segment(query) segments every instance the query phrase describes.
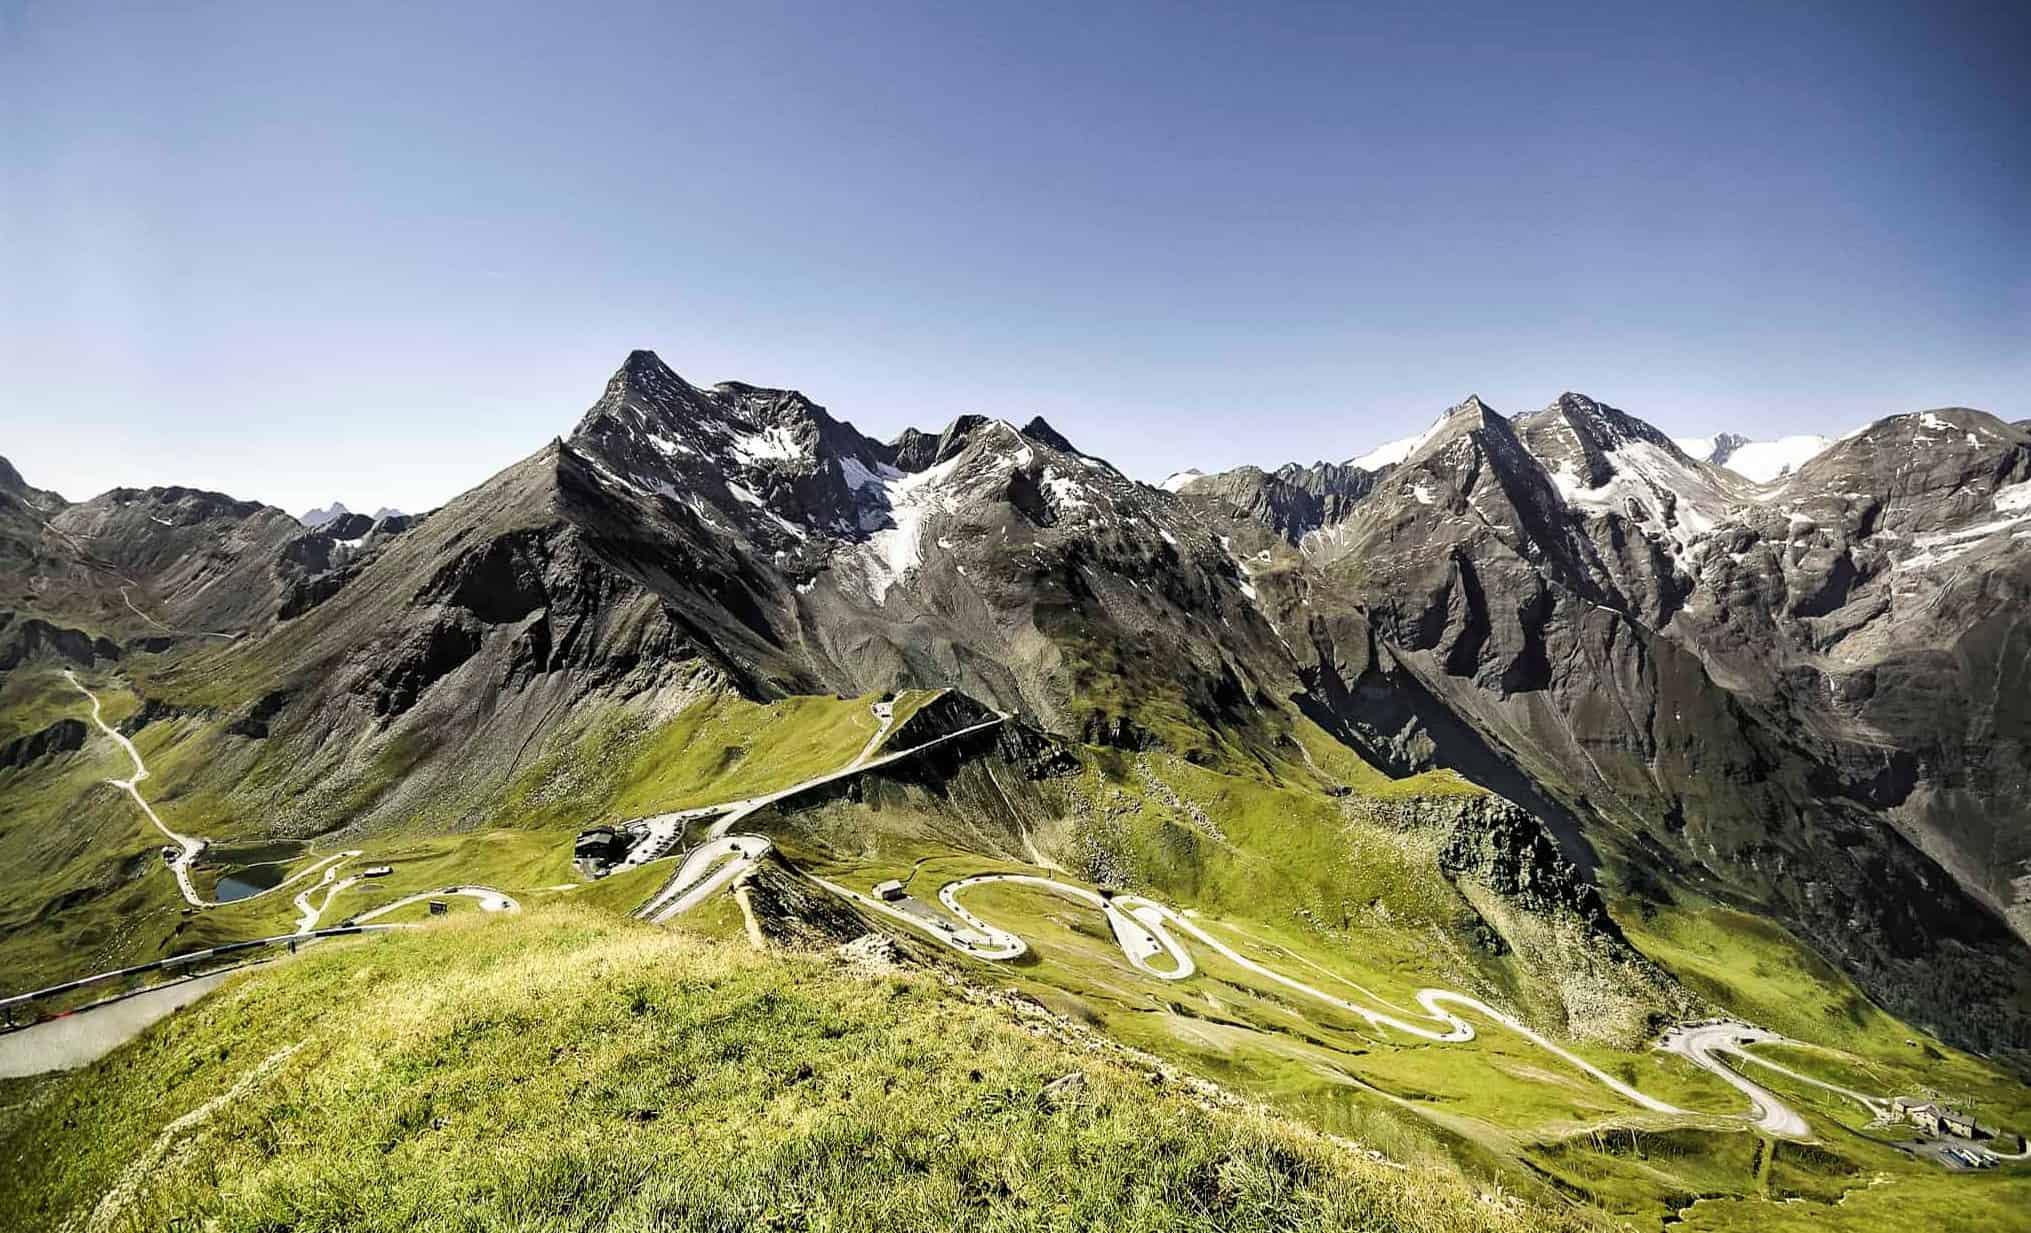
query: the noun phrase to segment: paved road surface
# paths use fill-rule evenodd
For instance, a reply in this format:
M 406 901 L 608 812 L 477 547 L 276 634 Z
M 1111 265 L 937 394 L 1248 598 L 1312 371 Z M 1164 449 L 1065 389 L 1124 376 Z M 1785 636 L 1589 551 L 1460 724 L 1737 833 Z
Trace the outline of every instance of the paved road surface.
M 519 911 L 519 902 L 505 893 L 491 887 L 468 885 L 457 885 L 413 894 L 352 917 L 352 924 L 366 924 L 408 905 L 432 899 L 452 897 L 468 897 L 478 900 L 480 909 L 486 912 Z
M 1724 1056 L 1767 1068 L 1802 1083 L 1836 1093 L 1862 1105 L 1876 1117 L 1888 1117 L 1891 1101 L 1816 1079 L 1746 1050 L 1746 1045 L 1766 1043 L 1795 1043 L 1775 1032 L 1732 1020 L 1678 1026 L 1667 1033 L 1657 1047 L 1681 1055 L 1744 1093 L 1751 1100 L 1751 1122 L 1761 1130 L 1781 1138 L 1808 1139 L 1811 1132 L 1803 1117 L 1782 1102 L 1780 1098 L 1726 1063 Z
M 63 672 L 66 679 L 91 702 L 92 722 L 123 749 L 133 764 L 134 772 L 129 778 L 107 781 L 127 793 L 153 825 L 180 850 L 171 867 L 185 900 L 194 907 L 216 908 L 226 901 L 208 900 L 197 893 L 189 873 L 194 860 L 210 846 L 208 840 L 185 835 L 171 829 L 141 794 L 138 785 L 151 775 L 133 742 L 103 720 L 100 699 L 80 683 L 70 670 Z M 357 875 L 338 880 L 339 866 L 364 854 L 362 850 L 352 849 L 322 857 L 274 885 L 230 902 L 241 903 L 274 893 L 322 871 L 323 878 L 293 898 L 299 913 L 298 933 L 307 933 L 317 928 L 322 915 L 336 896 L 364 879 Z M 484 911 L 513 910 L 520 906 L 503 892 L 485 887 L 455 887 L 440 891 L 425 892 L 374 910 L 370 916 L 437 895 L 466 895 L 480 899 Z M 312 900 L 320 889 L 324 892 L 321 899 Z
M 877 730 L 869 739 L 850 765 L 857 766 L 865 763 L 889 732 L 894 722 L 893 701 L 881 701 L 871 705 L 870 710 L 878 722 Z
M 956 924 L 923 910 L 906 910 L 825 879 L 817 884 L 866 910 L 908 925 L 965 954 L 991 962 L 1017 959 L 1029 949 L 1022 938 L 975 915 L 960 900 L 968 888 L 1002 882 L 1044 890 L 1101 911 L 1128 964 L 1153 980 L 1178 981 L 1194 975 L 1198 967 L 1177 933 L 1260 978 L 1384 1028 L 1433 1042 L 1458 1043 L 1474 1040 L 1476 1029 L 1455 1011 L 1471 1012 L 1511 1031 L 1642 1108 L 1667 1115 L 1687 1112 L 1648 1095 L 1550 1040 L 1507 1013 L 1463 992 L 1426 988 L 1415 995 L 1424 1014 L 1417 1019 L 1337 996 L 1249 958 L 1169 906 L 1140 896 L 1112 895 L 1031 874 L 988 874 L 956 880 L 941 888 L 937 897 Z M 891 703 L 872 707 L 881 726 L 849 764 L 779 791 L 666 817 L 678 830 L 687 819 L 720 814 L 704 841 L 683 855 L 675 872 L 635 914 L 665 923 L 723 890 L 770 852 L 771 842 L 763 836 L 731 834 L 741 821 L 766 806 L 827 783 L 881 767 L 1000 724 L 1002 716 L 900 751 L 871 756 L 894 723 Z M 1810 1139 L 1810 1126 L 1778 1097 L 1722 1060 L 1724 1055 L 1752 1062 L 1856 1100 L 1878 1112 L 1888 1104 L 1880 1099 L 1815 1080 L 1747 1052 L 1743 1046 L 1785 1039 L 1743 1023 L 1723 1022 L 1677 1028 L 1659 1044 L 1739 1089 L 1750 1101 L 1750 1124 L 1778 1138 Z M 0 1040 L 0 1075 L 34 1071 L 8 1071 L 8 1058 L 71 1050 L 88 1062 L 216 985 L 224 973 L 154 990 L 93 1011 L 91 1030 L 64 1032 L 58 1019 Z M 206 844 L 168 828 L 137 790 L 149 772 L 131 742 L 103 721 L 99 700 L 67 671 L 66 678 L 91 700 L 93 722 L 127 752 L 136 770 L 128 779 L 109 781 L 126 791 L 155 826 L 180 849 L 172 866 L 187 902 L 200 907 L 218 906 L 195 894 L 188 868 Z M 333 900 L 361 878 L 337 879 L 339 863 L 362 854 L 352 850 L 317 861 L 270 891 L 324 870 L 322 881 L 296 896 L 300 933 L 313 929 Z M 409 896 L 356 917 L 361 924 L 432 896 L 467 895 L 488 911 L 515 910 L 519 905 L 503 892 L 487 887 L 452 887 Z M 38 1038 L 33 1034 L 54 1024 L 58 1028 Z
M 763 808 L 816 787 L 890 765 L 933 748 L 1000 725 L 1007 717 L 999 716 L 905 749 L 869 759 L 868 754 L 876 742 L 871 740 L 852 761 L 837 769 L 765 795 L 659 816 L 694 819 L 718 814 L 718 820 L 706 829 L 704 842 L 680 855 L 678 868 L 633 915 L 663 923 L 699 901 L 699 897 L 685 896 L 693 859 L 720 841 L 727 839 L 736 825 Z M 671 908 L 671 903 L 681 895 L 687 899 L 685 908 Z M 886 733 L 888 720 L 877 738 Z
M 1433 1042 L 1456 1043 L 1474 1040 L 1476 1029 L 1455 1011 L 1472 1012 L 1520 1036 L 1638 1106 L 1656 1113 L 1683 1114 L 1687 1112 L 1649 1095 L 1550 1040 L 1510 1014 L 1466 993 L 1428 988 L 1416 994 L 1422 1020 L 1339 997 L 1249 958 L 1169 906 L 1140 896 L 1110 895 L 1038 875 L 1007 873 L 961 878 L 942 887 L 937 898 L 953 919 L 947 922 L 914 901 L 905 907 L 887 903 L 827 879 L 813 878 L 821 887 L 867 911 L 910 926 L 963 953 L 991 962 L 1018 959 L 1029 948 L 1022 938 L 975 915 L 960 900 L 969 887 L 999 883 L 1039 888 L 1102 912 L 1123 955 L 1134 969 L 1156 980 L 1177 981 L 1193 976 L 1198 966 L 1175 934 L 1181 934 L 1243 969 L 1321 1003 L 1358 1016 L 1375 1025 Z M 876 707 L 883 729 L 845 766 L 768 795 L 726 803 L 702 843 L 685 853 L 673 874 L 634 914 L 662 924 L 691 909 L 734 881 L 769 852 L 773 844 L 764 836 L 730 834 L 741 821 L 765 806 L 826 783 L 880 767 L 1004 722 L 1003 716 L 879 758 L 868 757 L 893 719 Z M 1711 1050 L 1696 1050 L 1685 1054 L 1749 1095 L 1756 1124 L 1772 1133 L 1807 1138 L 1810 1129 L 1773 1095 L 1714 1060 Z
M 866 760 L 858 758 L 837 770 L 817 776 L 787 788 L 763 796 L 730 803 L 726 814 L 707 831 L 708 838 L 718 838 L 727 834 L 740 822 L 758 810 L 816 787 L 887 766 L 931 749 L 1002 724 L 1006 717 L 998 717 L 970 726 L 911 747 Z
M 143 1028 L 211 990 L 224 973 L 169 984 L 0 1036 L 0 1075 L 39 1072 L 87 1062 L 140 1032 Z M 179 833 L 167 825 L 138 789 L 151 774 L 131 740 L 104 721 L 101 700 L 66 670 L 64 678 L 90 701 L 92 723 L 122 748 L 134 766 L 131 776 L 107 781 L 126 792 L 152 824 L 178 849 L 170 866 L 184 900 L 195 908 L 211 909 L 224 903 L 199 895 L 191 879 L 191 865 L 210 846 L 207 840 Z M 298 913 L 297 934 L 308 934 L 317 929 L 322 916 L 340 894 L 365 879 L 359 875 L 338 878 L 343 863 L 363 856 L 363 850 L 352 849 L 322 857 L 274 885 L 231 902 L 241 903 L 279 891 L 322 872 L 322 878 L 293 897 Z M 485 886 L 455 886 L 412 895 L 362 914 L 363 923 L 420 900 L 449 895 L 475 897 L 484 911 L 519 910 L 519 904 L 504 892 Z M 35 1067 L 25 1071 L 7 1071 L 9 1065 Z M 76 1061 L 47 1061 L 74 1056 Z
M 1131 965 L 1145 974 L 1163 980 L 1182 980 L 1194 974 L 1197 965 L 1170 931 L 1175 930 L 1245 970 L 1316 1001 L 1360 1017 L 1373 1024 L 1433 1042 L 1464 1042 L 1474 1039 L 1476 1029 L 1445 1006 L 1458 1007 L 1494 1021 L 1643 1108 L 1662 1113 L 1685 1112 L 1648 1095 L 1553 1042 L 1514 1017 L 1470 995 L 1442 989 L 1424 989 L 1415 996 L 1429 1018 L 1424 1023 L 1334 995 L 1251 959 L 1169 906 L 1138 896 L 1120 895 L 1105 897 L 1087 889 L 1032 875 L 992 874 L 957 880 L 940 889 L 939 900 L 976 930 L 991 931 L 1019 948 L 1021 940 L 980 920 L 961 905 L 959 896 L 970 887 L 998 882 L 1036 886 L 1099 908 L 1106 914 L 1116 939 Z M 1168 966 L 1150 962 L 1158 954 L 1168 955 Z
M 662 924 L 689 910 L 732 882 L 752 867 L 772 846 L 766 838 L 750 835 L 737 835 L 711 839 L 688 852 L 674 875 L 636 914 L 644 919 Z
M 50 1019 L 0 1036 L 0 1078 L 20 1077 L 86 1065 L 140 1034 L 147 1027 L 216 988 L 231 972 L 225 971 L 177 981 L 66 1016 Z

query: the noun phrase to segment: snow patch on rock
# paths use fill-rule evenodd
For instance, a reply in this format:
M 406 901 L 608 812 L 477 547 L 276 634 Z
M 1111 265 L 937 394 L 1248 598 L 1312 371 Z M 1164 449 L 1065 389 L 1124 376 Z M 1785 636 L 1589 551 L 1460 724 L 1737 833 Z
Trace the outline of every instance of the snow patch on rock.
M 809 457 L 789 429 L 781 426 L 771 426 L 754 433 L 738 433 L 731 437 L 728 447 L 733 453 L 750 464 L 804 459 Z
M 1430 440 L 1444 422 L 1437 421 L 1420 433 L 1383 444 L 1365 454 L 1350 460 L 1348 465 L 1366 470 L 1376 470 L 1403 462 Z
M 1652 441 L 1628 440 L 1605 455 L 1613 474 L 1602 484 L 1591 489 L 1569 462 L 1549 474 L 1568 507 L 1586 514 L 1616 513 L 1667 539 L 1681 554 L 1726 517 L 1727 497 L 1702 473 Z
M 870 598 L 879 605 L 892 585 L 922 564 L 921 538 L 925 521 L 932 512 L 948 508 L 948 503 L 940 488 L 954 475 L 964 456 L 957 457 L 917 473 L 879 481 L 892 526 L 875 531 L 855 558 L 864 566 L 864 578 Z

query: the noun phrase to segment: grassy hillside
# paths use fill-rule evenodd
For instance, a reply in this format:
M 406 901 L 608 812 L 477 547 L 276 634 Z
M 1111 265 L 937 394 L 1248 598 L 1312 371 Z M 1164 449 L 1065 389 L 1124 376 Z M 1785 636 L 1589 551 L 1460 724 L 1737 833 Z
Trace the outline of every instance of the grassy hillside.
M 828 959 L 754 953 L 577 910 L 551 909 L 512 919 L 456 920 L 395 937 L 325 947 L 243 978 L 86 1071 L 7 1089 L 0 1135 L 0 1222 L 19 1228 L 359 1229 L 993 1228 L 1502 1230 L 1584 1228 L 1583 1220 L 1477 1187 L 1450 1167 L 1398 1167 L 1262 1111 L 1213 1101 L 1131 1057 L 1089 1047 L 1069 1030 L 1043 1031 L 920 972 L 860 974 Z
M 528 902 L 574 880 L 569 864 L 570 837 L 586 825 L 766 793 L 848 763 L 879 729 L 868 698 L 801 697 L 763 704 L 711 693 L 668 716 L 608 704 L 537 745 L 526 765 L 477 806 L 425 797 L 399 824 L 322 836 L 292 834 L 263 794 L 292 752 L 281 744 L 232 734 L 225 716 L 202 712 L 154 720 L 133 736 L 152 774 L 141 788 L 170 826 L 220 845 L 193 875 L 201 892 L 209 895 L 235 844 L 259 844 L 287 834 L 301 843 L 285 863 L 291 872 L 329 853 L 358 847 L 367 854 L 358 864 L 390 863 L 393 877 L 357 886 L 335 903 L 326 924 L 410 893 L 466 881 L 497 885 Z M 188 912 L 157 855 L 164 838 L 106 778 L 132 773 L 128 759 L 110 740 L 93 730 L 82 749 L 0 772 L 0 860 L 10 872 L 0 880 L 0 992 L 8 993 L 229 940 L 287 932 L 296 926 L 293 890 L 195 914 Z M 52 668 L 31 667 L 12 673 L 0 698 L 0 726 L 33 729 L 62 718 L 89 719 L 89 701 Z M 141 701 L 125 679 L 104 673 L 80 676 L 101 697 L 109 723 L 134 714 Z M 363 800 L 402 782 L 401 759 L 377 758 Z M 932 695 L 912 690 L 898 701 L 911 708 Z
M 1547 1202 L 1563 1198 L 1612 1213 L 1636 1228 L 1744 1227 L 1768 1216 L 1820 1221 L 1827 1228 L 1894 1229 L 1914 1211 L 1966 1231 L 2018 1228 L 2014 1213 L 2031 1193 L 2026 1169 L 1955 1175 L 1891 1148 L 1900 1131 L 1866 1127 L 1860 1108 L 1768 1074 L 1759 1077 L 1809 1114 L 1822 1145 L 1779 1144 L 1745 1128 L 1741 1093 L 1640 1039 L 1572 1045 L 1592 1063 L 1700 1117 L 1650 1115 L 1492 1023 L 1469 1045 L 1429 1045 L 1320 1008 L 1202 951 L 1196 976 L 1170 984 L 1137 976 L 1099 913 L 1036 889 L 1005 885 L 974 890 L 966 906 L 1027 940 L 1030 952 L 992 973 L 1057 1010 L 1324 1129 L 1385 1149 L 1393 1159 L 1497 1170 L 1511 1190 Z M 1390 781 L 1363 767 L 1326 761 L 1332 752 L 1222 772 L 1173 757 L 1081 747 L 1081 770 L 1031 786 L 1007 777 L 976 793 L 969 770 L 930 789 L 890 785 L 752 820 L 808 868 L 863 891 L 884 878 L 907 876 L 920 899 L 954 878 L 1020 867 L 1061 879 L 1126 886 L 1193 909 L 1197 921 L 1249 955 L 1316 982 L 1404 1008 L 1427 985 L 1467 989 L 1514 1008 L 1561 1037 L 1564 1013 L 1617 1014 L 1644 991 L 1601 989 L 1583 967 L 1584 939 L 1527 961 L 1477 944 L 1475 906 L 1438 875 L 1432 834 L 1369 822 L 1366 801 L 1451 801 L 1462 790 L 1445 776 Z M 1870 1092 L 1917 1095 L 1930 1088 L 1968 1095 L 2004 1127 L 2031 1126 L 2031 1088 L 1875 1008 L 1847 981 L 1780 929 L 1755 919 L 1688 907 L 1622 921 L 1641 950 L 1716 1005 L 1832 1048 L 1811 1054 L 1834 1077 Z M 1548 963 L 1567 958 L 1573 995 L 1562 1012 Z M 1020 829 L 1064 867 L 1021 854 Z M 1326 796 L 1311 773 L 1353 787 L 1349 797 Z
M 573 1227 L 580 1207 L 628 1227 L 963 1225 L 1467 1228 L 1524 1217 L 1462 1196 L 1463 1168 L 1527 1205 L 1583 1205 L 1645 1228 L 1716 1227 L 1807 1212 L 1887 1229 L 1914 1210 L 1966 1229 L 2004 1228 L 2031 1190 L 2026 1170 L 1956 1177 L 1903 1156 L 1841 1103 L 1762 1075 L 1812 1117 L 1821 1145 L 1774 1144 L 1740 1126 L 1741 1095 L 1634 1033 L 1574 1045 L 1589 1061 L 1701 1117 L 1652 1116 L 1490 1023 L 1472 1044 L 1434 1046 L 1329 1010 L 1208 953 L 1191 979 L 1161 984 L 1134 973 L 1099 913 L 1030 887 L 983 887 L 968 904 L 1031 943 L 1022 960 L 990 967 L 943 954 L 951 973 L 1024 993 L 1073 1020 L 1276 1110 L 1207 1112 L 1134 1067 L 1096 1071 L 1088 1114 L 1040 1104 L 1036 1093 L 1091 1052 L 1014 1034 L 925 976 L 871 985 L 808 960 L 748 956 L 741 911 L 723 896 L 676 923 L 689 941 L 620 920 L 670 873 L 668 861 L 581 888 L 567 868 L 569 837 L 581 825 L 762 793 L 845 764 L 877 731 L 867 698 L 799 697 L 765 704 L 705 693 L 676 708 L 589 707 L 530 749 L 480 807 L 424 799 L 407 821 L 323 837 L 287 860 L 355 846 L 395 871 L 345 892 L 324 924 L 409 893 L 464 881 L 501 887 L 531 911 L 524 922 L 447 922 L 420 936 L 321 951 L 227 990 L 87 1076 L 0 1090 L 6 1155 L 0 1193 L 92 1202 L 160 1140 L 164 1157 L 126 1210 L 140 1229 L 192 1212 L 214 1228 L 376 1228 L 459 1210 L 472 1227 Z M 1601 941 L 1439 872 L 1446 810 L 1480 803 L 1479 789 L 1445 771 L 1392 780 L 1301 718 L 1265 711 L 1245 744 L 1214 743 L 1193 757 L 1075 743 L 1043 754 L 974 749 L 817 792 L 747 819 L 799 866 L 860 888 L 914 871 L 917 894 L 970 874 L 1026 869 L 1090 886 L 1124 886 L 1190 909 L 1204 927 L 1272 966 L 1400 1008 L 1428 985 L 1471 990 L 1559 1035 L 1609 1019 L 1641 1024 L 1653 986 L 1614 987 L 1623 970 Z M 161 839 L 104 777 L 128 769 L 109 741 L 0 777 L 29 807 L 0 823 L 0 852 L 28 871 L 0 901 L 0 968 L 21 984 L 294 925 L 288 893 L 193 914 L 153 854 Z M 2031 1089 L 1883 1013 L 1780 928 L 1691 901 L 1617 915 L 1641 950 L 1714 1004 L 1833 1050 L 1797 1052 L 1788 1062 L 1874 1092 L 1965 1094 L 2005 1126 L 2031 1125 Z M 157 718 L 135 737 L 156 776 L 144 787 L 171 823 L 231 844 L 262 835 L 248 795 L 278 752 L 227 732 L 221 715 Z M 1389 1209 L 1365 1189 L 1382 1166 L 1316 1135 L 1354 1139 L 1413 1171 L 1415 1208 Z M 188 1134 L 162 1131 L 298 1041 L 305 1044 Z M 115 714 L 138 705 L 119 678 L 90 678 Z M 24 709 L 85 708 L 47 690 L 23 692 Z M 902 695 L 899 723 L 929 695 Z

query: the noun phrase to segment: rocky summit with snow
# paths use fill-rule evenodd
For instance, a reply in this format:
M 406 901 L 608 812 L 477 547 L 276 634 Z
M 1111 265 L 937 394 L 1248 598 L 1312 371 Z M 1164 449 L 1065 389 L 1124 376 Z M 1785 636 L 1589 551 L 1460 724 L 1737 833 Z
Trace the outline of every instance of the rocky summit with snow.
M 1592 848 L 1627 848 L 1610 863 L 1722 885 L 1767 907 L 1907 1011 L 1954 1002 L 1984 1019 L 2007 1003 L 2013 977 L 1972 955 L 2017 953 L 2031 927 L 2031 819 L 2021 787 L 2031 748 L 2031 520 L 2031 435 L 1986 413 L 1957 407 L 1889 417 L 1810 455 L 1766 483 L 1698 458 L 1638 418 L 1570 393 L 1543 410 L 1504 420 L 1473 398 L 1438 419 L 1340 518 L 1283 518 L 1276 483 L 1246 470 L 1193 481 L 1180 494 L 1218 525 L 1256 526 L 1283 593 L 1269 601 L 1306 677 L 1349 699 L 1346 721 L 1386 756 L 1417 757 L 1448 739 L 1407 717 L 1428 707 L 1465 728 L 1451 737 L 1545 789 Z M 1357 636 L 1324 639 L 1317 611 L 1323 593 L 1357 605 Z M 1353 685 L 1375 673 L 1373 656 L 1386 660 L 1406 726 Z

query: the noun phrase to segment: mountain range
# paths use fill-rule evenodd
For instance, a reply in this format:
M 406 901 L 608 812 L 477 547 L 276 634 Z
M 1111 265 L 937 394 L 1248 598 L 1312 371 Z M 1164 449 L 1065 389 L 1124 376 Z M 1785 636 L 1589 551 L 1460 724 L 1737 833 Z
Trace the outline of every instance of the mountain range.
M 804 722 L 835 699 L 944 691 L 916 722 L 932 734 L 1008 719 L 943 760 L 832 792 L 778 836 L 784 853 L 837 862 L 982 855 L 1239 911 L 1337 946 L 1382 921 L 1554 1036 L 1626 1049 L 1712 1005 L 1733 975 L 1687 958 L 1693 918 L 1793 944 L 1854 997 L 1827 1021 L 1885 1013 L 2019 1076 L 2031 1067 L 2031 431 L 1959 406 L 1892 415 L 1839 439 L 1677 441 L 1633 415 L 1574 392 L 1515 416 L 1468 396 L 1415 434 L 1346 462 L 1181 473 L 1155 486 L 1132 479 L 1049 424 L 969 416 L 879 442 L 795 390 L 688 382 L 649 351 L 635 351 L 567 434 L 430 513 L 286 512 L 194 488 L 119 489 L 73 504 L 0 464 L 0 789 L 38 804 L 1 831 L 0 951 L 23 983 L 151 957 L 210 935 L 163 890 L 126 800 L 79 771 L 88 729 L 62 709 L 61 669 L 127 692 L 122 725 L 158 768 L 155 790 L 203 832 L 321 852 L 396 840 L 470 853 L 479 836 L 556 882 L 570 833 L 685 804 L 654 786 L 713 749 L 721 784 L 758 749 L 811 744 Z
M 1693 884 L 1772 912 L 1901 1008 L 1966 1007 L 1965 1040 L 2023 1045 L 2024 1021 L 1993 998 L 2023 972 L 2027 901 L 2025 538 L 2031 537 L 2031 437 L 1990 415 L 1958 407 L 1887 418 L 1812 457 L 1774 487 L 1758 488 L 1625 413 L 1575 394 L 1512 420 L 1470 397 L 1411 438 L 1352 462 L 1199 475 L 1167 492 L 1133 481 L 1037 419 L 1022 427 L 974 416 L 878 443 L 794 391 L 688 383 L 649 352 L 633 353 L 570 434 L 424 518 L 343 516 L 308 529 L 270 508 L 186 488 L 118 489 L 73 506 L 6 471 L 11 664 L 39 645 L 97 646 L 87 663 L 134 643 L 233 660 L 268 727 L 297 747 L 266 799 L 290 832 L 314 834 L 396 815 L 408 793 L 360 803 L 334 788 L 381 747 L 485 698 L 482 714 L 435 738 L 471 798 L 487 795 L 472 771 L 541 736 L 555 709 L 601 691 L 727 689 L 749 698 L 946 685 L 1063 735 L 1123 746 L 1259 741 L 1270 711 L 1297 711 L 1393 771 L 1454 766 L 1542 809 L 1576 862 L 1641 890 Z

